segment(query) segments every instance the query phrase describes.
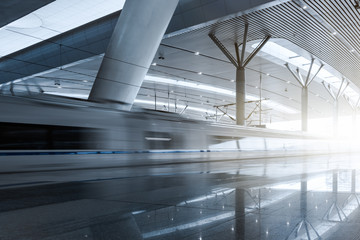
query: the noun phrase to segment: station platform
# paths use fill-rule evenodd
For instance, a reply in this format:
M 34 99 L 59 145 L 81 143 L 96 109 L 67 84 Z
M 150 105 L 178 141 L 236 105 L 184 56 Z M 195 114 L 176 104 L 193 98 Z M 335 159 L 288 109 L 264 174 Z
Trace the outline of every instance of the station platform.
M 0 191 L 0 239 L 294 239 L 306 237 L 328 239 L 355 239 L 359 236 L 360 230 L 354 226 L 358 224 L 360 187 L 358 178 L 360 166 L 359 154 L 348 154 L 288 156 L 278 156 L 274 153 L 263 157 L 246 155 L 241 158 L 233 154 L 213 155 L 206 152 L 183 155 L 178 159 L 173 159 L 174 154 L 160 155 L 164 157 L 156 163 L 156 156 L 151 164 L 141 165 L 144 155 L 138 155 L 133 165 L 103 168 L 42 170 L 37 171 L 0 173 L 2 184 Z M 85 159 L 99 155 L 81 155 Z M 109 162 L 115 155 L 107 155 Z

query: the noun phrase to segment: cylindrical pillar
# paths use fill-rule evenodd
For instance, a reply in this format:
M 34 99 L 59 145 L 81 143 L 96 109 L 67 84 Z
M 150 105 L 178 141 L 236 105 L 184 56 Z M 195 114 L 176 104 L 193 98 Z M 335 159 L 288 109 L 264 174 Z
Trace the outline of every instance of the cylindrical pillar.
M 301 102 L 301 106 L 302 112 L 301 110 L 302 119 L 301 124 L 302 122 L 302 131 L 306 132 L 308 129 L 308 89 L 305 85 L 305 87 L 302 87 Z
M 245 68 L 241 67 L 236 69 L 236 121 L 237 125 L 240 125 L 245 126 L 245 102 L 246 98 L 245 89 Z
M 334 100 L 333 113 L 333 132 L 334 136 L 338 136 L 338 100 L 336 100 L 338 99 Z
M 89 101 L 94 101 L 108 103 L 115 103 L 117 108 L 126 110 L 130 110 L 133 103 L 141 86 L 145 76 L 161 41 L 172 16 L 178 3 L 178 0 L 153 0 L 149 1 L 139 0 L 126 1 L 116 25 L 99 71 L 89 96 Z M 122 102 L 122 105 L 117 105 Z

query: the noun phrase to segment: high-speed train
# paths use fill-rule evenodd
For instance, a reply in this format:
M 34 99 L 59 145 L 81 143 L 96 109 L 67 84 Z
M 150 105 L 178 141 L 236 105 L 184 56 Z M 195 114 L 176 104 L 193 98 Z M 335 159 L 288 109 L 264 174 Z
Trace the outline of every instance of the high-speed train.
M 87 150 L 138 151 L 167 150 L 192 150 L 207 151 L 234 150 L 238 151 L 251 150 L 287 150 L 311 148 L 330 150 L 329 141 L 322 139 L 315 139 L 307 134 L 264 129 L 248 128 L 231 125 L 225 125 L 201 121 L 190 120 L 173 113 L 140 109 L 136 109 L 130 112 L 111 109 L 102 104 L 62 97 L 39 95 L 31 97 L 0 96 L 0 151 L 19 150 Z M 312 143 L 316 141 L 316 146 Z

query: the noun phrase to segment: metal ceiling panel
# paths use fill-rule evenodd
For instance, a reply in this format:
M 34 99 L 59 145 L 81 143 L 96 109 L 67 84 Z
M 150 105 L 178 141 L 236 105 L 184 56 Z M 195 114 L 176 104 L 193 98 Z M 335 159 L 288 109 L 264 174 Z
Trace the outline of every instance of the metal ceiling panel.
M 203 53 L 209 45 L 208 34 L 213 33 L 223 42 L 225 46 L 232 50 L 235 41 L 241 44 L 245 22 L 249 22 L 249 30 L 248 41 L 260 39 L 266 35 L 270 35 L 274 38 L 281 38 L 286 39 L 310 53 L 312 55 L 334 68 L 358 86 L 360 86 L 360 81 L 358 77 L 360 73 L 360 61 L 356 54 L 340 40 L 340 35 L 347 39 L 353 45 L 356 52 L 360 52 L 359 45 L 355 43 L 354 39 L 359 39 L 359 20 L 353 21 L 355 14 L 348 1 L 306 1 L 311 3 L 308 8 L 314 7 L 318 12 L 328 12 L 323 16 L 328 18 L 332 15 L 332 19 L 326 19 L 338 29 L 338 33 L 334 34 L 325 26 L 300 5 L 293 1 L 284 3 L 244 15 L 216 23 L 167 38 L 163 42 L 170 45 L 187 49 L 193 46 L 204 46 L 201 50 Z M 338 13 L 333 15 L 327 8 L 330 8 Z M 341 19 L 337 15 L 344 15 Z M 351 28 L 347 25 L 353 25 Z

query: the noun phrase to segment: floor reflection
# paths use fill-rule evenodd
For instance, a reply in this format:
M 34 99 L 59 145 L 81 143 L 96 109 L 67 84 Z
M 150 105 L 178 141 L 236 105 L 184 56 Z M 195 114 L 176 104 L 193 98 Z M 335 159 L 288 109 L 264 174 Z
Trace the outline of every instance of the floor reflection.
M 114 170 L 106 170 L 109 175 L 107 179 L 66 182 L 28 187 L 8 188 L 0 188 L 0 239 L 95 239 L 202 239 L 279 239 L 360 239 L 360 195 L 360 169 L 357 156 L 336 158 L 323 156 L 319 158 L 288 158 L 257 159 L 228 162 L 161 165 L 146 169 L 151 175 L 143 174 L 142 167 Z M 68 176 L 78 172 L 67 172 Z M 129 175 L 121 175 L 125 171 Z
M 357 170 L 328 171 L 311 176 L 303 175 L 297 181 L 289 181 L 250 188 L 214 188 L 207 194 L 188 199 L 176 205 L 149 211 L 133 213 L 135 219 L 142 233 L 143 239 L 337 239 L 340 235 L 342 239 L 353 239 L 359 235 L 360 227 L 354 228 L 352 222 L 357 221 L 359 214 L 359 197 L 357 193 L 359 183 Z M 340 232 L 347 233 L 341 236 Z

